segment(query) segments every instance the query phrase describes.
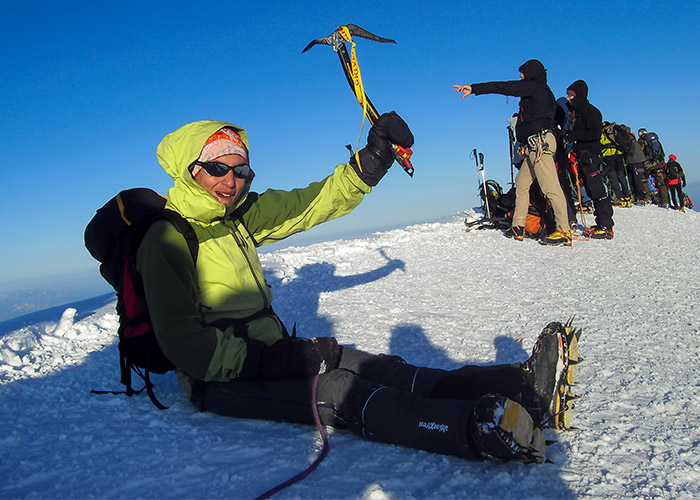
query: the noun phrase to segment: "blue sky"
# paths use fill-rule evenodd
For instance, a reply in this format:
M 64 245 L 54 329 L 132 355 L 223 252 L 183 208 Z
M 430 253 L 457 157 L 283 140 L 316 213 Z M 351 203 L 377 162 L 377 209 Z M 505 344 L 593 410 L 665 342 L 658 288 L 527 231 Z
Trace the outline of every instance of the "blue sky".
M 574 80 L 585 79 L 590 87 L 590 101 L 602 111 L 605 119 L 657 131 L 668 153 L 676 153 L 691 183 L 699 180 L 697 142 L 700 7 L 692 2 L 587 2 L 585 8 L 558 2 L 425 2 L 392 0 L 380 2 L 126 2 L 5 3 L 0 21 L 0 96 L 0 155 L 3 165 L 0 199 L 4 234 L 0 252 L 0 284 L 62 273 L 78 273 L 98 268 L 82 245 L 83 230 L 94 211 L 121 189 L 145 185 L 165 194 L 171 181 L 157 163 L 155 149 L 162 137 L 188 121 L 221 118 L 245 127 L 250 135 L 252 164 L 257 174 L 253 189 L 301 187 L 324 176 L 349 157 L 344 145 L 357 143 L 362 120 L 361 111 L 345 80 L 336 56 L 330 48 L 320 45 L 302 56 L 301 51 L 310 40 L 330 34 L 338 25 L 352 23 L 397 41 L 396 46 L 357 39 L 357 52 L 367 94 L 380 111 L 396 110 L 409 123 L 415 135 L 413 180 L 396 166 L 356 212 L 293 241 L 301 244 L 313 238 L 349 236 L 434 219 L 475 205 L 478 179 L 469 152 L 476 147 L 485 154 L 486 175 L 506 184 L 510 178 L 505 120 L 517 109 L 517 99 L 500 96 L 472 96 L 461 101 L 451 85 L 518 78 L 517 68 L 526 60 L 538 57 L 548 69 L 550 87 L 560 97 Z

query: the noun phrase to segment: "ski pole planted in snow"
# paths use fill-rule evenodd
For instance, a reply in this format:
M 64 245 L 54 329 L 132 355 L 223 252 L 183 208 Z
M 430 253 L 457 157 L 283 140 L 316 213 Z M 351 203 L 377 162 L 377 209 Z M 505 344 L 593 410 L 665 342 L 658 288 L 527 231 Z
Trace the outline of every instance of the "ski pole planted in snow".
M 479 153 L 475 147 L 471 153 L 475 160 L 477 171 L 477 175 L 479 183 L 481 184 L 483 196 L 483 200 L 486 207 L 487 216 L 490 220 L 491 217 L 488 201 L 487 189 L 485 177 L 484 162 L 484 157 L 483 153 Z
M 396 43 L 394 40 L 380 37 L 352 24 L 339 26 L 333 33 L 323 38 L 314 40 L 303 49 L 302 53 L 306 52 L 315 45 L 320 44 L 330 45 L 338 55 L 347 80 L 350 86 L 362 107 L 372 126 L 380 115 L 376 108 L 369 99 L 364 90 L 359 67 L 355 53 L 355 44 L 352 40 L 352 36 L 363 38 L 383 43 Z M 399 163 L 409 176 L 413 177 L 414 169 L 410 159 L 412 154 L 412 149 L 392 144 L 393 151 L 395 160 Z M 347 52 L 346 42 L 352 43 L 351 55 Z
M 514 179 L 514 166 L 515 154 L 514 150 L 516 141 L 514 134 L 513 129 L 510 124 L 507 127 L 508 136 L 509 140 L 509 144 L 510 166 L 511 186 L 515 186 Z

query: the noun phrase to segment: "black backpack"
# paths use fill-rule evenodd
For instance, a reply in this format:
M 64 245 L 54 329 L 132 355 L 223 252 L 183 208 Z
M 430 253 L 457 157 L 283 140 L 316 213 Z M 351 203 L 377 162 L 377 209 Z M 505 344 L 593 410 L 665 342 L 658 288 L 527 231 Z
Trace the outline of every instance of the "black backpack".
M 615 145 L 617 149 L 626 154 L 630 152 L 632 148 L 633 137 L 619 124 L 612 122 L 605 128 L 605 132 L 609 140 Z
M 484 193 L 484 185 L 480 186 L 480 194 L 482 201 L 482 208 L 486 211 L 487 202 L 491 216 L 474 221 L 464 221 L 468 230 L 472 228 L 481 229 L 495 229 L 506 230 L 512 225 L 512 217 L 515 209 L 516 187 L 512 186 L 506 193 L 496 180 L 486 180 L 486 189 Z M 525 231 L 528 237 L 535 239 L 541 239 L 554 230 L 554 221 L 552 211 L 548 201 L 542 194 L 536 179 L 532 184 L 530 190 L 530 202 L 526 219 Z
M 503 190 L 499 183 L 492 179 L 490 179 L 480 186 L 480 197 L 482 201 L 482 209 L 493 218 L 503 217 L 507 212 L 501 204 L 501 199 L 503 195 Z
M 666 172 L 668 180 L 674 180 L 682 177 L 681 172 L 680 164 L 675 161 L 671 160 L 666 165 Z
M 136 268 L 136 254 L 142 240 L 151 224 L 162 219 L 169 221 L 184 235 L 194 262 L 196 263 L 199 245 L 196 235 L 190 223 L 177 213 L 165 208 L 166 199 L 149 188 L 135 188 L 120 192 L 97 211 L 85 230 L 85 246 L 93 257 L 100 262 L 100 273 L 117 293 L 117 311 L 119 318 L 119 345 L 121 376 L 121 383 L 126 386 L 125 395 L 130 396 L 146 389 L 152 402 L 160 409 L 166 409 L 153 394 L 149 373 L 163 374 L 176 368 L 165 356 L 157 342 L 146 303 L 142 279 Z M 131 371 L 142 377 L 145 387 L 135 392 L 131 385 Z M 98 393 L 113 391 L 92 391 Z
M 653 132 L 648 132 L 642 137 L 646 145 L 645 152 L 647 158 L 655 160 L 664 161 L 665 157 L 664 151 L 657 134 Z

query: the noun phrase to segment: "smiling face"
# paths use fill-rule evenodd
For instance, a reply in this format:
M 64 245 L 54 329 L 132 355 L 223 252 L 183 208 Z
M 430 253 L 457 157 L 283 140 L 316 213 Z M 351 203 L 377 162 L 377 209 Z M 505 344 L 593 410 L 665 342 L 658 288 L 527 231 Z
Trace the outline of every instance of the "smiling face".
M 196 182 L 201 186 L 221 203 L 229 207 L 233 206 L 238 200 L 244 191 L 246 179 L 235 177 L 231 169 L 223 176 L 219 177 L 210 175 L 202 168 L 195 176 Z M 246 163 L 246 161 L 241 155 L 232 154 L 219 157 L 214 160 L 232 167 Z

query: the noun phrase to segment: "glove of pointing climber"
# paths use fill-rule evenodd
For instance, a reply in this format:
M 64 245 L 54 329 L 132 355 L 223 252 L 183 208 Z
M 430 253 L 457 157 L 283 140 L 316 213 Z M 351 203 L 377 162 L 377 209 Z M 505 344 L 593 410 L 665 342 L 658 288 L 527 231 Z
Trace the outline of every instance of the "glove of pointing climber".
M 371 187 L 376 186 L 394 162 L 393 144 L 409 149 L 414 143 L 414 137 L 408 126 L 396 112 L 392 111 L 379 116 L 368 134 L 367 146 L 358 152 L 359 166 L 355 154 L 351 157 L 350 164 L 364 182 Z

